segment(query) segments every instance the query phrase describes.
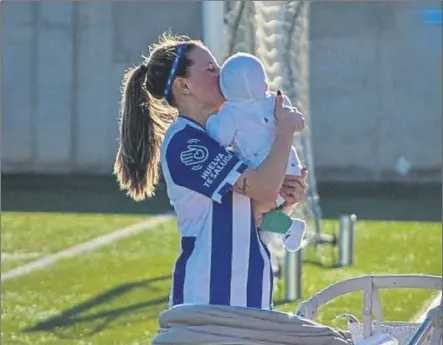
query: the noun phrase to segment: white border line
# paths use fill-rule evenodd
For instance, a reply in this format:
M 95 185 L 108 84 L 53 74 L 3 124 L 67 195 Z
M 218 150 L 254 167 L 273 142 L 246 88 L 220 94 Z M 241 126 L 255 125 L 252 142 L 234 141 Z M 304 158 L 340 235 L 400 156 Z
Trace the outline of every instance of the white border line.
M 17 267 L 1 275 L 1 281 L 22 276 L 39 269 L 47 268 L 60 260 L 73 257 L 83 253 L 90 252 L 100 247 L 131 236 L 152 228 L 161 223 L 174 218 L 174 213 L 166 213 L 160 215 L 154 216 L 145 221 L 121 228 L 112 232 L 95 238 L 89 241 L 79 244 L 67 249 L 54 254 L 52 254 L 24 265 Z

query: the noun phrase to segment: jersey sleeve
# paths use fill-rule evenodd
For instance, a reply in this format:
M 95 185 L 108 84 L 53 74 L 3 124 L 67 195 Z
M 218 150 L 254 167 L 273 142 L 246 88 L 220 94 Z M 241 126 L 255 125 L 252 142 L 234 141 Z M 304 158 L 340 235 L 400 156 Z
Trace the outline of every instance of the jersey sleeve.
M 241 175 L 245 171 L 248 166 L 241 161 L 232 153 L 227 150 L 205 132 L 192 127 L 189 127 L 174 134 L 167 144 L 164 157 L 167 169 L 173 182 L 178 185 L 189 189 L 206 196 L 217 202 L 221 202 L 223 196 L 230 191 Z
M 228 114 L 222 112 L 215 115 L 210 116 L 207 122 L 206 127 L 207 133 L 214 139 L 223 146 L 227 147 L 231 145 L 234 139 L 236 129 L 235 124 L 233 117 Z

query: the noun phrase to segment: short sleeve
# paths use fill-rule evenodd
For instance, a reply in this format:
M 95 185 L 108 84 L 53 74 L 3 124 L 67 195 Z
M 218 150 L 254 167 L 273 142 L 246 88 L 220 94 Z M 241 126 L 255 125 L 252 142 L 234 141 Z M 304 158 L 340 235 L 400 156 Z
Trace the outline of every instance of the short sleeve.
M 247 166 L 242 162 L 232 153 L 228 151 L 206 133 L 206 132 L 187 125 L 185 128 L 175 133 L 166 144 L 164 158 L 166 167 L 173 182 L 178 185 L 189 189 L 206 196 L 220 203 L 223 196 L 230 191 L 241 175 L 246 170 Z
M 215 115 L 210 116 L 207 122 L 206 127 L 207 133 L 214 139 L 223 146 L 227 147 L 231 145 L 234 139 L 236 129 L 235 124 L 233 117 L 226 113 L 222 112 Z

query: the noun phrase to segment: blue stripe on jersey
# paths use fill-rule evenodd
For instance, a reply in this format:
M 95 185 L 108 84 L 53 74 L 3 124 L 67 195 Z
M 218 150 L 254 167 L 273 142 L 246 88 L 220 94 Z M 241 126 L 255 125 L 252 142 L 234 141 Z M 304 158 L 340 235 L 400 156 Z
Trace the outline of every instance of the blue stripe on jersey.
M 181 246 L 182 252 L 176 263 L 173 278 L 173 305 L 183 304 L 184 300 L 184 286 L 186 269 L 186 265 L 194 249 L 196 237 L 191 237 L 183 236 L 181 239 Z
M 231 189 L 232 189 L 233 186 L 229 183 L 225 183 L 221 189 L 220 189 L 219 193 L 220 195 L 224 195 Z
M 223 196 L 221 203 L 213 202 L 212 225 L 211 265 L 210 280 L 210 297 L 209 304 L 222 305 L 230 305 L 231 287 L 231 277 L 233 230 L 233 194 L 232 191 Z
M 254 219 L 253 212 L 250 213 L 251 221 L 250 232 L 251 230 L 249 253 L 249 266 L 248 270 L 247 293 L 247 307 L 256 308 L 262 308 L 262 298 L 263 278 L 264 260 L 260 251 L 260 245 Z M 251 206 L 252 209 L 252 203 Z
M 273 308 L 273 282 L 274 284 L 273 278 L 273 274 L 271 260 L 271 256 L 270 252 L 268 248 L 265 244 L 261 239 L 260 236 L 258 236 L 259 240 L 261 243 L 265 251 L 270 263 L 270 290 L 271 292 L 269 298 L 269 302 L 270 310 L 274 309 Z
M 220 189 L 218 192 L 218 194 L 223 195 L 225 195 L 228 191 L 232 189 L 233 185 L 229 183 L 225 183 Z M 239 174 L 241 174 L 249 167 L 245 164 L 242 164 L 238 166 L 236 170 Z
M 237 173 L 238 171 L 241 175 L 248 167 L 248 165 L 244 164 L 242 165 L 240 165 L 237 169 Z

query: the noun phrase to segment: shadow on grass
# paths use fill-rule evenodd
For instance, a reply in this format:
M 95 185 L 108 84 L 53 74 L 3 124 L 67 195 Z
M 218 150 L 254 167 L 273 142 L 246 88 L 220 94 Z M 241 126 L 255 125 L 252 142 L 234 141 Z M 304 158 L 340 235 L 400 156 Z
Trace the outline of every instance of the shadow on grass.
M 164 188 L 159 187 L 155 197 L 137 203 L 131 199 L 120 190 L 114 177 L 110 176 L 66 175 L 2 175 L 2 211 L 36 212 L 86 213 L 125 214 L 158 214 L 172 210 Z
M 104 213 L 125 214 L 156 214 L 172 210 L 164 186 L 157 189 L 156 196 L 141 202 L 134 202 L 119 189 L 114 176 L 79 175 L 7 175 L 2 174 L 2 203 L 2 211 L 44 212 Z M 318 183 L 321 210 L 324 219 L 337 219 L 342 214 L 356 214 L 359 220 L 426 221 L 440 222 L 442 218 L 442 184 L 370 183 Z
M 327 263 L 327 264 L 323 262 L 314 260 L 314 259 L 306 260 L 304 260 L 303 263 L 305 265 L 310 265 L 318 267 L 324 269 L 337 269 L 342 267 L 336 262 L 331 263 Z
M 106 329 L 112 328 L 118 325 L 126 325 L 130 323 L 136 323 L 157 317 L 160 312 L 168 308 L 169 296 L 164 296 L 131 304 L 126 304 L 121 307 L 123 299 L 131 300 L 127 296 L 139 289 L 158 292 L 155 287 L 150 285 L 158 282 L 170 280 L 170 275 L 150 279 L 122 284 L 102 294 L 88 300 L 62 312 L 59 314 L 36 324 L 23 330 L 23 332 L 49 332 L 61 339 L 79 339 L 89 337 Z

